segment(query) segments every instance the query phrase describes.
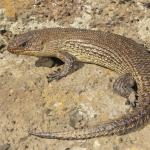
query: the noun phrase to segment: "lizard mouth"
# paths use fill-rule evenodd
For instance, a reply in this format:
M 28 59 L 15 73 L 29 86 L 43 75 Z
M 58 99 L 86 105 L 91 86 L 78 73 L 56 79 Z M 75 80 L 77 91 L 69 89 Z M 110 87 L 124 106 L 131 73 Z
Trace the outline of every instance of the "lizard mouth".
M 39 57 L 49 57 L 53 55 L 49 52 L 51 51 L 46 51 L 43 53 L 42 51 L 30 50 L 20 51 L 22 50 L 13 50 L 9 52 L 19 55 L 25 55 Z

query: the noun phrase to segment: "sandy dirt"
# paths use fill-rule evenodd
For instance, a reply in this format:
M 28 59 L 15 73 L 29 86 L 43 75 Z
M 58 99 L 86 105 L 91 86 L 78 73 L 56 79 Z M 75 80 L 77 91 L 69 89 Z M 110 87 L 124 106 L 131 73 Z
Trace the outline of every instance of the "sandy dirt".
M 46 76 L 55 70 L 59 67 L 58 63 L 50 59 L 41 59 L 25 56 L 17 56 L 9 53 L 6 49 L 9 41 L 13 35 L 36 29 L 50 27 L 72 27 L 108 31 L 129 37 L 149 48 L 150 46 L 150 4 L 148 0 L 60 0 L 34 0 L 36 1 L 26 0 L 22 1 L 18 0 L 5 0 L 0 3 L 0 150 L 107 150 L 150 150 L 150 145 L 149 141 L 150 137 L 150 124 L 141 129 L 126 135 L 119 136 L 115 135 L 110 137 L 102 137 L 88 140 L 70 141 L 65 141 L 42 139 L 28 135 L 28 130 L 41 131 L 59 131 L 72 130 L 76 128 L 82 128 L 89 127 L 98 123 L 104 121 L 118 117 L 129 112 L 131 108 L 125 104 L 125 99 L 119 96 L 113 92 L 112 87 L 113 83 L 118 76 L 117 74 L 99 66 L 88 64 L 83 65 L 79 70 L 58 81 L 54 81 L 48 84 Z

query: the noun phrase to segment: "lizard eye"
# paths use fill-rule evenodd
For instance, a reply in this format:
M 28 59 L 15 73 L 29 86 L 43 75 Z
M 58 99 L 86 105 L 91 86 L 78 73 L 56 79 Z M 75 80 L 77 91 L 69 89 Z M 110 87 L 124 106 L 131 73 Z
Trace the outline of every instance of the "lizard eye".
M 23 42 L 20 46 L 24 48 L 27 44 L 27 42 Z

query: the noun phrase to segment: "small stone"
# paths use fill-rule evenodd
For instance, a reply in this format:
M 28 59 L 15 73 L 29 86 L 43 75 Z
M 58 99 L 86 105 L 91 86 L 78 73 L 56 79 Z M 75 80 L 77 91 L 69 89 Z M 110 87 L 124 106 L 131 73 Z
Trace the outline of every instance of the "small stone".
M 72 127 L 77 129 L 78 127 L 78 129 L 81 128 L 85 127 L 87 125 L 88 117 L 86 111 L 85 112 L 82 108 L 78 107 L 75 107 L 75 108 L 71 110 L 69 114 L 70 118 L 70 124 Z
M 98 140 L 95 140 L 93 146 L 93 150 L 100 150 L 101 145 Z
M 6 143 L 8 144 L 0 145 L 0 150 L 9 150 L 10 146 L 10 144 Z
M 14 90 L 12 89 L 10 89 L 9 94 L 10 97 L 14 92 Z

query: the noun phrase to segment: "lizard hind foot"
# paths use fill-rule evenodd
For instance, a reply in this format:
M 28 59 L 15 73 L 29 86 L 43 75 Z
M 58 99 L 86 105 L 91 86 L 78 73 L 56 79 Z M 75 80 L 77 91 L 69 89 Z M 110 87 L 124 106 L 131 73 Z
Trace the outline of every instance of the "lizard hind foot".
M 127 105 L 132 105 L 130 106 L 135 107 L 137 102 L 137 95 L 136 91 L 137 91 L 136 87 L 136 83 L 135 81 L 130 74 L 125 74 L 121 76 L 117 79 L 116 80 L 113 85 L 113 88 L 114 92 L 127 99 L 125 103 Z

